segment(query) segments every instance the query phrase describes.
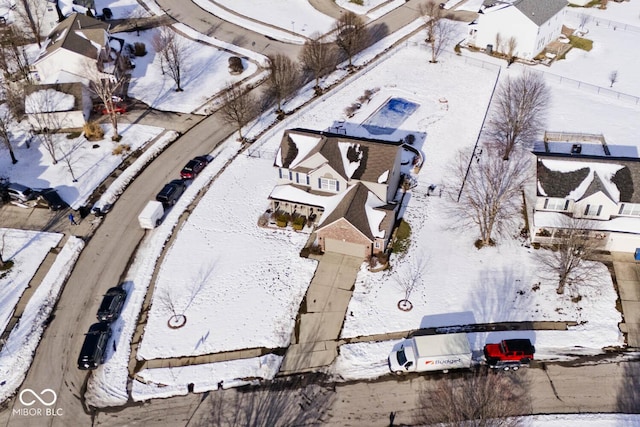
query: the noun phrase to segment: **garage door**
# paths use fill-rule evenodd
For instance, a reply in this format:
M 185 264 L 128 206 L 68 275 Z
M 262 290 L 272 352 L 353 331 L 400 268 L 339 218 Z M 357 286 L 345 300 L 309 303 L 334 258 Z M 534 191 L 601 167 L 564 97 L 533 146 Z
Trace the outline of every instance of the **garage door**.
M 325 239 L 325 252 L 334 252 L 363 258 L 365 257 L 366 249 L 367 247 L 361 244 L 353 243 L 339 240 L 331 239 Z

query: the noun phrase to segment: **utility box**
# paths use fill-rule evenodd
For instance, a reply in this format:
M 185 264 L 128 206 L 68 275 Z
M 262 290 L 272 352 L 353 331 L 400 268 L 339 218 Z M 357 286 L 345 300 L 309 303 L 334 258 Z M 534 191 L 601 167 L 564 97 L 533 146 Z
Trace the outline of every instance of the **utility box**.
M 162 203 L 158 201 L 149 201 L 143 210 L 139 215 L 138 218 L 140 226 L 145 229 L 153 229 L 161 224 L 164 213 L 164 209 Z
M 640 261 L 640 248 L 636 248 L 634 258 L 636 261 Z

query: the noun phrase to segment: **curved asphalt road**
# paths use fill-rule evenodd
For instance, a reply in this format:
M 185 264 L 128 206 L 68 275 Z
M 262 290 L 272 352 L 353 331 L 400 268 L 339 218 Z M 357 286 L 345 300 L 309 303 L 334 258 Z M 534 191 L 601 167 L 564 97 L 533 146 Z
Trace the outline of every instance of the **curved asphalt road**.
M 56 411 L 60 416 L 31 416 L 11 415 L 14 409 L 24 408 L 17 399 L 8 400 L 6 408 L 0 414 L 0 424 L 15 426 L 59 426 L 92 425 L 92 417 L 80 404 L 88 373 L 77 369 L 76 360 L 86 331 L 91 324 L 102 294 L 106 289 L 119 283 L 143 235 L 137 223 L 137 216 L 147 201 L 153 199 L 160 186 L 177 175 L 184 163 L 193 156 L 209 152 L 233 131 L 214 114 L 202 121 L 176 141 L 150 165 L 125 191 L 84 249 L 67 283 L 54 313 L 55 317 L 46 330 L 26 379 L 20 390 L 29 388 L 37 392 L 49 388 L 55 390 L 58 396 L 56 404 L 48 409 Z M 175 9 L 175 0 L 157 0 L 170 16 L 201 32 L 262 54 L 284 53 L 296 59 L 301 47 L 271 40 L 261 35 L 219 20 L 188 1 L 180 2 L 180 7 Z M 162 401 L 162 416 L 158 411 L 158 404 L 153 408 L 136 407 L 115 424 L 120 425 L 137 420 L 161 420 L 166 425 L 172 425 L 179 420 L 185 421 L 198 405 L 198 398 L 177 398 Z M 412 0 L 374 23 L 382 25 L 387 33 L 393 32 L 415 19 L 418 0 Z

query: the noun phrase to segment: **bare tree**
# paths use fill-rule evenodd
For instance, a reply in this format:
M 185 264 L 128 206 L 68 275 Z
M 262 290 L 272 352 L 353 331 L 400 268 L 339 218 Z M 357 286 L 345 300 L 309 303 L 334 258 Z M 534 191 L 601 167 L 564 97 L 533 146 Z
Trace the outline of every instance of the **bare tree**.
M 483 368 L 463 378 L 446 378 L 437 382 L 434 389 L 423 387 L 417 398 L 419 407 L 413 421 L 421 425 L 429 425 L 442 424 L 453 427 L 514 427 L 522 425 L 521 414 L 528 413 L 531 405 L 528 396 L 528 382 L 522 376 L 508 375 Z
M 278 111 L 282 111 L 282 102 L 292 94 L 297 87 L 299 79 L 299 74 L 297 66 L 289 57 L 282 54 L 268 56 L 270 74 L 268 78 L 267 83 L 272 93 L 276 100 Z
M 423 285 L 427 267 L 429 263 L 429 258 L 422 254 L 418 254 L 411 259 L 408 269 L 396 276 L 396 281 L 400 288 L 404 293 L 404 298 L 398 302 L 398 309 L 405 311 L 409 311 L 413 306 L 409 299 L 411 295 L 419 286 Z
M 618 71 L 616 70 L 612 70 L 614 71 L 611 71 L 608 77 L 609 78 L 610 86 L 611 88 L 618 80 Z
M 335 398 L 335 393 L 328 387 L 323 386 L 320 380 L 314 376 L 303 377 L 299 376 L 274 380 L 266 384 L 220 391 L 211 394 L 209 399 L 210 409 L 207 415 L 196 424 L 200 426 L 231 427 L 249 426 L 256 427 L 277 427 L 311 425 L 320 425 L 324 420 L 323 416 L 331 406 Z
M 34 91 L 25 98 L 25 111 L 28 115 L 32 133 L 37 134 L 40 140 L 51 157 L 53 165 L 57 164 L 58 141 L 55 134 L 66 125 L 68 112 L 59 110 L 59 92 L 53 89 L 40 89 Z
M 20 0 L 20 5 L 17 9 L 18 16 L 27 24 L 39 47 L 42 47 L 42 26 L 45 20 L 47 9 L 50 3 L 46 1 L 34 0 Z
M 86 67 L 85 74 L 89 81 L 89 88 L 95 95 L 99 97 L 105 108 L 109 117 L 113 132 L 112 141 L 120 141 L 120 136 L 118 130 L 118 113 L 116 108 L 116 100 L 120 98 L 118 95 L 120 94 L 124 85 L 126 79 L 126 75 L 117 76 L 108 74 L 100 73 L 97 68 Z
M 309 40 L 305 42 L 300 55 L 300 60 L 304 70 L 309 71 L 313 74 L 315 81 L 315 86 L 316 90 L 320 90 L 319 79 L 330 72 L 335 68 L 337 60 L 336 51 L 333 44 L 322 41 L 320 33 L 314 33 Z
M 4 231 L 0 239 L 0 267 L 5 267 L 5 264 L 8 262 L 6 261 L 5 261 L 3 256 L 5 243 L 5 239 L 6 231 Z
M 242 129 L 254 116 L 256 112 L 256 101 L 254 96 L 246 89 L 239 85 L 228 84 L 223 96 L 223 104 L 221 108 L 221 116 L 224 121 L 231 125 L 235 125 L 238 131 L 240 140 L 243 140 Z
M 426 42 L 430 47 L 431 53 L 430 63 L 436 63 L 441 53 L 448 44 L 453 41 L 457 33 L 457 27 L 453 22 L 448 19 L 449 14 L 440 8 L 440 3 L 432 0 L 419 6 L 419 12 L 425 22 L 427 35 Z
M 474 154 L 476 161 L 469 162 L 470 153 L 463 151 L 458 152 L 458 158 L 454 165 L 454 177 L 464 188 L 458 203 L 452 205 L 452 217 L 463 226 L 477 226 L 479 233 L 479 240 L 475 243 L 479 247 L 494 244 L 494 235 L 501 235 L 506 231 L 521 217 L 522 195 L 523 188 L 529 183 L 533 176 L 529 154 L 523 151 L 519 152 L 508 161 L 504 161 L 491 147 L 485 147 L 482 151 L 487 154 L 480 156 L 478 152 Z
M 585 13 L 581 13 L 579 16 L 579 29 L 582 30 L 583 30 L 587 23 L 589 23 L 591 19 L 591 16 Z
M 510 65 L 514 62 L 516 58 L 517 40 L 514 36 L 511 36 L 507 41 L 507 59 L 508 65 Z
M 335 41 L 340 50 L 347 56 L 349 62 L 349 66 L 352 66 L 352 57 L 368 45 L 369 39 L 369 34 L 365 26 L 364 20 L 358 15 L 351 11 L 349 11 L 342 14 L 332 27 L 335 34 Z
M 166 68 L 166 72 L 174 81 L 176 85 L 176 91 L 183 91 L 181 85 L 181 81 L 187 55 L 186 49 L 186 45 L 176 32 L 167 27 L 161 27 L 152 40 L 152 46 L 161 58 L 161 64 L 163 75 Z
M 0 104 L 0 139 L 2 139 L 3 145 L 8 149 L 12 162 L 12 164 L 16 164 L 18 161 L 13 150 L 10 137 L 11 135 L 9 128 L 10 124 L 14 121 L 11 111 L 8 106 L 4 104 Z
M 502 34 L 499 32 L 497 32 L 495 36 L 494 49 L 495 52 L 498 53 L 502 53 L 503 51 L 503 41 Z
M 604 240 L 597 238 L 590 221 L 580 218 L 574 218 L 563 216 L 552 236 L 551 250 L 542 249 L 536 252 L 538 261 L 541 266 L 541 276 L 549 279 L 558 281 L 557 294 L 563 294 L 566 285 L 584 283 L 596 277 L 599 264 L 590 260 L 594 258 L 595 253 L 604 247 Z
M 484 132 L 489 141 L 503 152 L 503 158 L 507 160 L 517 144 L 526 144 L 534 140 L 543 126 L 550 99 L 550 92 L 541 74 L 535 74 L 531 72 L 525 72 L 516 78 L 508 77 L 502 81 L 496 92 L 492 105 L 490 119 Z
M 5 79 L 18 80 L 25 80 L 30 81 L 30 69 L 25 47 L 28 43 L 24 35 L 18 27 L 14 25 L 10 25 L 4 29 L 0 43 L 0 70 L 3 72 Z
M 73 170 L 73 166 L 76 162 L 77 158 L 77 152 L 81 147 L 83 143 L 83 138 L 79 137 L 71 140 L 65 138 L 60 145 L 60 148 L 63 153 L 61 161 L 62 160 L 66 166 L 72 178 L 73 183 L 78 181 Z

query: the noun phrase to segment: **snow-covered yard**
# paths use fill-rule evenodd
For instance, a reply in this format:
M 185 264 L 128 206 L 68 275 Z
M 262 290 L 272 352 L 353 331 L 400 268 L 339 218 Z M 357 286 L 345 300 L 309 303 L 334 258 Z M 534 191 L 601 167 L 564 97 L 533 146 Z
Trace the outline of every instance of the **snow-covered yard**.
M 181 92 L 176 91 L 177 86 L 166 69 L 167 65 L 162 63 L 161 57 L 154 51 L 153 44 L 154 35 L 159 34 L 157 29 L 145 31 L 141 31 L 139 37 L 136 32 L 128 33 L 118 33 L 117 37 L 121 37 L 128 43 L 142 42 L 146 45 L 147 55 L 135 58 L 136 67 L 132 71 L 131 83 L 128 92 L 129 96 L 140 100 L 156 109 L 188 113 L 196 112 L 213 97 L 224 89 L 227 84 L 236 82 L 253 74 L 257 69 L 256 63 L 243 58 L 244 71 L 238 75 L 230 75 L 228 69 L 228 60 L 233 54 L 211 45 L 214 40 L 210 38 L 200 37 L 205 41 L 195 41 L 190 38 L 184 37 L 179 31 L 176 36 L 177 41 L 180 45 L 184 59 L 181 72 Z M 174 28 L 181 30 L 181 25 Z
M 104 138 L 99 141 L 87 141 L 84 136 L 68 139 L 66 134 L 57 134 L 53 136 L 57 150 L 58 163 L 53 166 L 51 156 L 37 137 L 32 138 L 30 149 L 26 146 L 28 135 L 23 126 L 16 126 L 11 134 L 16 138 L 12 142 L 18 163 L 12 164 L 8 155 L 0 155 L 0 169 L 9 180 L 34 188 L 55 188 L 61 197 L 75 210 L 84 205 L 93 192 L 108 175 L 119 166 L 126 157 L 127 151 L 123 154 L 113 154 L 114 150 L 118 145 L 128 146 L 132 152 L 143 147 L 162 132 L 161 128 L 143 125 L 118 124 L 119 134 L 123 137 L 119 143 L 111 141 L 112 131 L 110 125 L 102 125 L 105 132 Z M 69 158 L 68 163 L 63 157 Z M 77 181 L 73 180 L 74 175 Z
M 555 359 L 563 350 L 580 345 L 586 353 L 622 343 L 617 324 L 620 319 L 610 278 L 604 268 L 597 281 L 558 297 L 553 284 L 543 282 L 536 276 L 532 250 L 521 245 L 518 239 L 503 238 L 495 248 L 474 249 L 475 230 L 454 231 L 447 229 L 448 219 L 444 214 L 452 188 L 444 177 L 457 147 L 473 147 L 497 72 L 496 66 L 477 66 L 463 57 L 444 55 L 438 64 L 428 64 L 428 52 L 420 46 L 425 34 L 420 34 L 387 60 L 286 120 L 255 145 L 256 157 L 239 156 L 215 182 L 180 231 L 161 267 L 149 320 L 139 352 L 139 357 L 175 357 L 259 346 L 274 347 L 287 345 L 298 306 L 313 273 L 314 263 L 297 255 L 307 236 L 293 232 L 258 228 L 257 219 L 267 206 L 267 196 L 277 181 L 272 158 L 285 128 L 304 127 L 321 130 L 347 126 L 351 135 L 370 136 L 360 125 L 390 97 L 403 97 L 420 106 L 389 138 L 401 138 L 409 132 L 426 136 L 421 148 L 426 159 L 405 213 L 413 229 L 412 244 L 406 257 L 393 259 L 393 273 L 374 273 L 361 270 L 345 322 L 344 337 L 429 327 L 506 320 L 572 320 L 581 323 L 570 331 L 525 332 L 535 343 L 541 358 Z M 228 141 L 205 172 L 193 183 L 159 229 L 142 244 L 129 276 L 130 295 L 127 306 L 136 307 L 116 322 L 118 349 L 92 376 L 87 388 L 91 404 L 124 404 L 127 400 L 128 341 L 162 246 L 181 213 L 196 194 L 238 149 L 234 141 Z M 584 132 L 600 132 L 619 145 L 637 145 L 633 137 L 640 132 L 639 106 L 628 105 L 553 81 L 549 81 L 553 95 L 547 129 Z M 166 388 L 134 382 L 134 398 L 143 399 L 186 393 L 185 382 L 195 383 L 194 391 L 214 390 L 222 379 L 226 387 L 250 376 L 269 378 L 278 370 L 279 357 L 268 356 L 246 360 L 168 369 L 144 370 L 139 375 Z M 344 377 L 374 377 L 388 372 L 384 362 L 394 342 L 344 345 L 334 371 Z M 138 60 L 136 70 L 144 70 L 137 83 L 153 91 L 149 103 L 180 105 L 189 112 L 204 101 L 190 97 L 185 84 L 184 101 L 172 97 L 170 84 L 163 80 L 147 35 L 148 56 Z M 57 182 L 71 182 L 62 164 L 50 168 L 46 153 L 18 145 L 17 156 L 37 152 L 35 174 L 9 164 L 5 156 L 0 157 L 0 168 L 8 170 L 12 180 L 37 187 L 58 186 Z M 424 283 L 410 296 L 414 309 L 407 313 L 395 308 L 402 295 L 394 277 L 414 266 L 418 258 L 426 260 Z M 342 112 L 368 89 L 379 88 L 369 104 L 364 105 L 348 120 Z M 596 74 L 611 68 L 606 56 L 587 56 L 581 67 Z M 188 320 L 184 327 L 174 330 L 166 327 L 171 306 Z M 474 350 L 503 334 L 469 334 Z M 58 188 L 67 202 L 96 185 L 73 189 Z M 443 197 L 426 197 L 426 188 L 433 183 L 444 187 Z M 215 83 L 203 92 L 199 81 L 190 84 L 209 96 L 217 91 Z M 86 175 L 98 175 L 95 161 L 84 169 Z M 502 78 L 521 72 L 519 67 L 502 71 Z M 354 363 L 375 365 L 373 374 Z M 578 294 L 583 298 L 576 303 L 570 299 Z M 218 61 L 226 73 L 226 59 Z M 209 64 L 203 54 L 201 64 Z

